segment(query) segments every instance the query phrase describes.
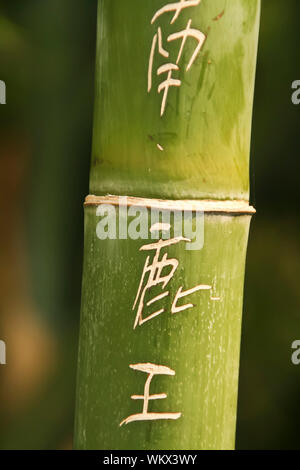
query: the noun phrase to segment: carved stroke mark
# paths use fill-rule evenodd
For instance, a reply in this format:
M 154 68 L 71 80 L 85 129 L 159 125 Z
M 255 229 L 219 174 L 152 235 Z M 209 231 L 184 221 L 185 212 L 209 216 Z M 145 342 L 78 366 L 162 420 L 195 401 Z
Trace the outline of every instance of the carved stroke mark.
M 158 223 L 153 224 L 150 229 L 150 232 L 163 231 L 169 231 L 171 229 L 171 225 L 167 223 L 162 223 L 158 222 Z
M 152 24 L 163 14 L 169 12 L 176 12 L 171 20 L 170 24 L 172 24 L 176 21 L 180 14 L 183 9 L 190 7 L 196 6 L 200 4 L 201 0 L 181 0 L 178 2 L 170 3 L 164 6 L 156 12 L 151 21 L 151 25 Z
M 192 20 L 190 19 L 187 24 L 187 26 L 185 30 L 175 33 L 171 34 L 167 39 L 168 42 L 182 38 L 182 42 L 177 59 L 176 64 L 178 64 L 181 58 L 182 54 L 186 41 L 188 37 L 192 37 L 198 41 L 198 45 L 195 50 L 186 68 L 188 72 L 198 55 L 206 39 L 206 35 L 200 31 L 195 29 L 191 27 Z
M 169 56 L 169 53 L 163 48 L 162 41 L 162 36 L 161 29 L 159 26 L 157 34 L 156 33 L 154 37 L 152 43 L 150 55 L 148 70 L 148 93 L 151 91 L 152 87 L 152 74 L 154 57 L 157 41 L 158 39 L 158 49 L 160 54 L 166 58 L 170 57 Z
M 158 87 L 158 93 L 161 93 L 162 90 L 164 90 L 162 102 L 161 107 L 161 112 L 160 114 L 162 117 L 165 111 L 167 98 L 170 86 L 174 86 L 179 87 L 181 86 L 181 80 L 175 79 L 172 78 L 172 71 L 175 70 L 179 70 L 179 68 L 176 64 L 168 63 L 169 64 L 165 64 L 158 68 L 157 73 L 157 75 L 160 75 L 164 73 L 168 72 L 167 79 L 161 83 Z
M 189 309 L 195 307 L 195 305 L 191 303 L 180 306 L 176 306 L 179 299 L 185 297 L 194 293 L 200 290 L 211 290 L 213 286 L 201 284 L 185 291 L 182 291 L 182 286 L 179 288 L 175 296 L 174 300 L 172 304 L 171 313 L 173 314 L 178 313 L 187 309 Z

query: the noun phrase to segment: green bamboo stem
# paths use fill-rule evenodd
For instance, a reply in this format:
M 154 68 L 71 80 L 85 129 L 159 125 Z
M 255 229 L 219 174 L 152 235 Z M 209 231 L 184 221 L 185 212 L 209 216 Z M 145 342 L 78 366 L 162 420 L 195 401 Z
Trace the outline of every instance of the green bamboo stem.
M 175 12 L 167 11 L 157 18 L 153 15 L 170 2 L 161 0 L 141 1 L 100 0 L 99 6 L 94 133 L 90 191 L 95 197 L 88 197 L 85 207 L 85 243 L 75 436 L 75 448 L 89 449 L 234 449 L 245 256 L 252 209 L 249 205 L 249 149 L 260 4 L 260 0 L 205 0 L 182 10 L 174 22 L 169 24 Z M 186 250 L 187 240 L 164 247 L 160 254 L 177 261 L 178 265 L 165 290 L 161 285 L 149 289 L 147 300 L 169 291 L 155 306 L 163 311 L 147 322 L 139 321 L 146 316 L 146 299 L 141 317 L 136 316 L 139 302 L 134 306 L 147 255 L 152 259 L 153 253 L 141 248 L 154 242 L 149 231 L 144 240 L 120 237 L 119 229 L 131 223 L 117 197 L 104 197 L 108 194 L 130 196 L 129 207 L 145 207 L 149 230 L 151 208 L 157 207 L 171 214 L 171 227 L 175 225 L 175 216 L 183 209 L 194 211 L 186 229 L 194 230 L 199 216 L 204 215 L 204 247 L 195 251 Z M 186 31 L 188 25 L 207 37 L 190 70 L 185 70 L 198 44 L 194 36 L 187 39 L 173 78 L 181 81 L 180 86 L 170 87 L 164 108 L 158 88 L 167 74 L 156 75 L 157 68 L 167 63 L 175 64 L 182 41 L 165 39 L 181 31 Z M 108 202 L 115 208 L 118 223 L 116 239 L 99 239 L 100 206 Z M 153 55 L 153 73 L 149 84 L 149 58 L 152 45 L 159 45 L 161 33 L 164 54 Z M 200 285 L 206 286 L 173 303 L 177 295 Z M 145 405 L 147 393 L 156 395 Z M 175 308 L 189 303 L 190 307 L 180 311 Z M 151 421 L 148 413 L 156 413 Z M 158 413 L 166 417 L 158 419 Z

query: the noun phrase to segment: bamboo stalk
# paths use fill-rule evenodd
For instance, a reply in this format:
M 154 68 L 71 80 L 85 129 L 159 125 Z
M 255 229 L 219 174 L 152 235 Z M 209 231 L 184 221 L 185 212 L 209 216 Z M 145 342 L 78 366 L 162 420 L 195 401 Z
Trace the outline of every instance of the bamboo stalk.
M 260 2 L 240 0 L 148 1 L 99 0 L 95 111 L 90 193 L 85 202 L 85 243 L 75 436 L 75 447 L 83 449 L 234 449 L 244 271 L 249 225 L 254 210 L 249 204 L 249 150 Z

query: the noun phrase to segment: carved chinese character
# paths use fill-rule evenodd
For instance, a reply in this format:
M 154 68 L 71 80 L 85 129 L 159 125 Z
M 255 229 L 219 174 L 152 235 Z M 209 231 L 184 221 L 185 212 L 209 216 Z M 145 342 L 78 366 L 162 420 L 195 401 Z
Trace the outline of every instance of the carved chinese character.
M 167 398 L 167 394 L 163 393 L 159 394 L 150 395 L 150 385 L 152 380 L 155 375 L 167 375 L 174 376 L 176 372 L 168 367 L 149 363 L 144 364 L 140 364 L 130 365 L 129 367 L 137 371 L 143 372 L 149 374 L 145 384 L 144 391 L 144 395 L 132 395 L 130 399 L 137 400 L 143 400 L 143 411 L 140 413 L 132 415 L 123 420 L 120 424 L 120 426 L 136 421 L 163 420 L 175 420 L 180 419 L 181 413 L 154 413 L 148 411 L 149 403 L 150 400 L 156 400 L 163 399 Z
M 192 38 L 196 40 L 198 44 L 193 53 L 185 70 L 189 71 L 197 57 L 207 37 L 200 31 L 191 27 L 192 21 L 190 18 L 185 29 L 181 31 L 173 33 L 168 36 L 167 41 L 170 42 L 181 39 L 181 43 L 175 64 L 171 60 L 157 68 L 157 75 L 167 74 L 166 79 L 159 84 L 158 89 L 158 93 L 164 92 L 161 105 L 160 115 L 163 116 L 166 108 L 168 94 L 170 87 L 181 87 L 181 80 L 177 77 L 174 78 L 173 73 L 179 72 L 179 67 L 178 65 L 182 55 L 184 47 L 188 38 Z M 151 48 L 148 67 L 148 92 L 150 92 L 152 88 L 152 81 L 154 58 L 156 50 L 158 50 L 159 55 L 169 59 L 169 53 L 163 46 L 162 31 L 160 27 L 158 27 L 157 33 L 154 35 Z M 169 3 L 156 12 L 151 22 L 153 24 L 162 14 L 169 12 L 174 12 L 173 18 L 171 20 L 171 25 L 175 22 L 183 9 L 199 5 L 201 0 L 181 0 L 177 2 Z
M 143 318 L 144 301 L 146 292 L 152 287 L 162 284 L 163 291 L 164 290 L 173 276 L 177 268 L 179 263 L 177 259 L 168 258 L 166 252 L 160 260 L 161 249 L 185 241 L 190 241 L 190 240 L 182 237 L 178 237 L 168 240 L 159 240 L 158 242 L 145 245 L 140 248 L 140 251 L 148 251 L 155 250 L 155 254 L 151 264 L 150 261 L 150 256 L 147 257 L 144 267 L 140 283 L 133 307 L 133 311 L 138 303 L 137 315 L 135 320 L 134 327 L 135 329 L 137 325 L 141 325 L 164 312 L 164 309 L 159 309 L 147 317 Z M 147 302 L 147 307 L 169 295 L 169 291 L 166 291 Z M 163 276 L 161 272 L 167 268 L 170 268 L 169 272 Z M 143 285 L 147 273 L 149 275 L 144 287 Z
M 175 245 L 181 242 L 189 242 L 192 240 L 180 236 L 166 240 L 161 239 L 157 242 L 144 245 L 140 248 L 140 251 L 155 251 L 152 261 L 150 263 L 150 256 L 147 256 L 137 293 L 133 306 L 133 310 L 137 309 L 134 325 L 134 330 L 138 325 L 141 326 L 146 322 L 162 314 L 166 309 L 160 308 L 144 317 L 144 307 L 149 307 L 155 303 L 169 296 L 169 291 L 165 289 L 173 277 L 179 265 L 179 261 L 174 258 L 169 258 L 167 253 L 161 255 L 161 250 L 170 246 Z M 187 309 L 195 307 L 195 305 L 190 303 L 178 306 L 177 304 L 180 299 L 201 290 L 211 290 L 212 286 L 204 284 L 200 284 L 183 292 L 183 286 L 179 287 L 172 304 L 171 311 L 172 314 L 178 313 Z M 152 288 L 159 285 L 162 287 L 162 292 L 152 298 L 147 302 L 145 302 L 146 293 Z M 151 232 L 157 224 L 151 227 Z M 163 227 L 160 223 L 157 225 Z

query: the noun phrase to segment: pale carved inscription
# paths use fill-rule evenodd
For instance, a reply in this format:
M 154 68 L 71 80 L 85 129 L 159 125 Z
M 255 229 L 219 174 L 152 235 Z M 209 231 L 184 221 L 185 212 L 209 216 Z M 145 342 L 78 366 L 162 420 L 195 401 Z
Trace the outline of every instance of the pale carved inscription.
M 162 314 L 166 310 L 163 308 L 158 308 L 144 316 L 145 307 L 149 307 L 154 304 L 169 296 L 170 292 L 166 289 L 174 275 L 179 265 L 179 261 L 175 258 L 169 258 L 167 252 L 161 254 L 162 250 L 182 242 L 188 243 L 192 240 L 181 236 L 165 240 L 161 239 L 157 242 L 144 245 L 140 248 L 140 251 L 154 252 L 152 259 L 150 255 L 147 256 L 140 281 L 136 297 L 133 306 L 133 310 L 137 310 L 134 325 L 134 329 Z M 178 306 L 179 300 L 201 290 L 212 290 L 212 285 L 200 284 L 183 291 L 183 286 L 180 286 L 172 302 L 171 313 L 174 314 L 194 307 L 195 305 L 190 302 L 186 304 Z M 163 291 L 146 302 L 145 297 L 148 291 L 159 284 Z M 150 231 L 157 227 L 153 226 Z
M 150 385 L 153 378 L 158 375 L 166 375 L 173 376 L 175 375 L 175 371 L 165 366 L 148 363 L 142 363 L 128 366 L 133 370 L 142 372 L 148 374 L 145 384 L 144 391 L 144 395 L 132 395 L 131 398 L 133 400 L 143 400 L 143 409 L 141 413 L 131 415 L 122 421 L 119 425 L 128 424 L 137 421 L 162 420 L 176 420 L 181 417 L 181 413 L 173 413 L 169 412 L 165 413 L 149 412 L 149 400 L 158 400 L 167 398 L 167 394 L 163 393 L 150 395 Z
M 179 65 L 183 52 L 186 41 L 190 38 L 195 40 L 197 44 L 185 70 L 189 71 L 199 54 L 207 37 L 198 29 L 192 27 L 192 19 L 189 19 L 186 26 L 183 30 L 175 32 L 167 36 L 165 42 L 181 41 L 179 48 L 177 57 L 175 61 L 170 60 L 170 54 L 163 43 L 163 31 L 159 25 L 152 41 L 148 67 L 148 93 L 152 91 L 153 78 L 153 74 L 155 55 L 157 54 L 169 60 L 167 62 L 157 67 L 156 72 L 157 76 L 166 76 L 159 85 L 157 90 L 159 94 L 163 91 L 160 113 L 161 117 L 165 113 L 168 95 L 170 87 L 180 87 L 182 83 L 178 76 L 180 69 Z M 168 13 L 174 13 L 169 24 L 174 24 L 183 10 L 189 8 L 195 7 L 199 5 L 202 0 L 179 0 L 179 1 L 166 4 L 155 13 L 151 21 L 151 25 L 155 23 L 164 15 Z

